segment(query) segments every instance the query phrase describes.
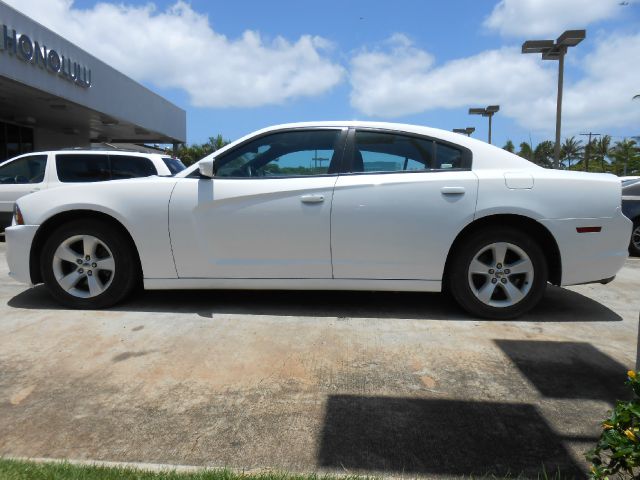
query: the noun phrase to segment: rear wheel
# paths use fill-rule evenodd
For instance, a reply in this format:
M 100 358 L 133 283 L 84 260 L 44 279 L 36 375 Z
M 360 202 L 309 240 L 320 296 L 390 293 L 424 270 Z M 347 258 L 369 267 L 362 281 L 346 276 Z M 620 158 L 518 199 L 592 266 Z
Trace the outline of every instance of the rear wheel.
M 634 221 L 634 225 L 630 241 L 629 249 L 629 253 L 634 256 L 640 256 L 640 218 Z
M 525 313 L 535 306 L 543 296 L 548 276 L 548 268 L 543 254 L 538 244 L 520 231 L 509 228 L 496 228 L 489 231 L 481 231 L 473 233 L 462 242 L 456 250 L 449 269 L 447 279 L 449 291 L 460 306 L 473 315 L 493 319 L 508 319 L 515 318 Z
M 56 230 L 46 242 L 42 252 L 41 261 L 42 278 L 48 291 L 62 304 L 75 308 L 103 308 L 111 306 L 121 301 L 132 292 L 139 279 L 139 271 L 134 253 L 125 236 L 111 226 L 95 220 L 78 220 L 67 223 Z

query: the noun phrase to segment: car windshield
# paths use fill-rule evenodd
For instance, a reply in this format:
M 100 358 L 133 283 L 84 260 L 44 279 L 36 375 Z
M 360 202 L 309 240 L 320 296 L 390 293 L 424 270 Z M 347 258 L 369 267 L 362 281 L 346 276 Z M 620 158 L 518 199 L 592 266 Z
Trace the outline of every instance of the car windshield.
M 161 158 L 171 173 L 171 175 L 174 175 L 185 169 L 187 167 L 178 159 L 176 158 L 166 157 Z

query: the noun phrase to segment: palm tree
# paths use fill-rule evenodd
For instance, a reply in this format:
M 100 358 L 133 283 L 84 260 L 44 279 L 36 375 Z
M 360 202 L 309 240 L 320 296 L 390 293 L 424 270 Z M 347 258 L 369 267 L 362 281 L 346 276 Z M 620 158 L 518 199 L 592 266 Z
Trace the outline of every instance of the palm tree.
M 606 171 L 605 164 L 606 166 L 606 157 L 609 157 L 611 153 L 611 136 L 607 135 L 603 135 L 599 140 L 594 141 L 593 150 L 591 150 L 592 154 L 595 158 L 600 160 L 601 169 L 602 173 Z
M 502 148 L 507 151 L 511 153 L 514 153 L 515 149 L 515 147 L 512 141 L 511 140 L 507 140 L 507 141 L 503 147 Z
M 552 141 L 546 140 L 537 145 L 534 151 L 534 162 L 537 164 L 546 168 L 549 168 L 553 167 L 554 161 L 554 142 Z
M 532 147 L 531 149 L 531 145 L 525 142 L 522 142 L 519 147 L 520 149 L 517 155 L 528 160 L 532 162 L 534 161 Z
M 611 152 L 611 153 L 615 160 L 616 168 L 616 173 L 618 173 L 619 164 L 623 167 L 622 175 L 626 177 L 630 165 L 632 171 L 636 170 L 636 166 L 640 159 L 640 154 L 635 141 L 625 138 L 622 140 L 616 142 Z
M 571 164 L 572 160 L 579 160 L 584 150 L 581 140 L 576 140 L 575 136 L 569 137 L 571 138 L 566 138 L 564 142 L 561 147 L 561 159 L 568 161 L 568 168 L 571 168 Z

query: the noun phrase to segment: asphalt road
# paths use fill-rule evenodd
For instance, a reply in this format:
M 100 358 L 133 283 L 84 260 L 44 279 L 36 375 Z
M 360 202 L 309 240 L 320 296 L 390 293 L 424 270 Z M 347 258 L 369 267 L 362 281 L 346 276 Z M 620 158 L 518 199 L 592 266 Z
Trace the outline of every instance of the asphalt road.
M 613 284 L 549 289 L 540 307 L 517 322 L 482 321 L 467 316 L 442 294 L 401 293 L 202 291 L 147 292 L 120 307 L 105 311 L 75 311 L 60 309 L 40 286 L 29 290 L 8 278 L 4 243 L 0 243 L 0 456 L 41 457 L 198 465 L 244 469 L 269 468 L 297 471 L 361 472 L 433 477 L 486 474 L 537 477 L 542 468 L 580 475 L 586 467 L 581 454 L 594 445 L 603 419 L 615 400 L 628 395 L 623 385 L 626 370 L 634 365 L 640 303 L 640 259 L 630 259 Z

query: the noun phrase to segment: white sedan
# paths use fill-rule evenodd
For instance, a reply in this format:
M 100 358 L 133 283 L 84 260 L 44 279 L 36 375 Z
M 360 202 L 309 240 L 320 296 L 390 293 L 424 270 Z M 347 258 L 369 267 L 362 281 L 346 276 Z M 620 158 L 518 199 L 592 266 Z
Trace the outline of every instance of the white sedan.
M 18 200 L 12 227 L 7 229 L 8 261 L 12 277 L 29 285 L 43 282 L 53 296 L 64 305 L 79 308 L 104 308 L 124 300 L 140 283 L 147 289 L 248 289 L 422 291 L 449 291 L 465 310 L 480 317 L 507 319 L 521 315 L 540 302 L 547 284 L 564 285 L 610 281 L 625 262 L 632 224 L 621 212 L 621 185 L 617 176 L 543 169 L 519 157 L 485 143 L 450 132 L 418 126 L 361 122 L 320 122 L 277 126 L 255 132 L 221 149 L 175 177 L 126 180 L 66 187 L 33 194 Z

